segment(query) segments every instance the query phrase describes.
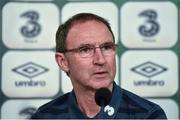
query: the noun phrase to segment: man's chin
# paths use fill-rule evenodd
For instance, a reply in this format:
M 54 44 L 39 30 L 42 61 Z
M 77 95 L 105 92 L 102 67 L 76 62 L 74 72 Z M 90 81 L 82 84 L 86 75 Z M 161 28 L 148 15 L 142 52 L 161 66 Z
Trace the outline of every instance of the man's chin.
M 113 80 L 112 82 L 97 82 L 93 84 L 93 89 L 96 90 L 97 90 L 104 87 L 107 88 L 111 89 L 113 84 Z

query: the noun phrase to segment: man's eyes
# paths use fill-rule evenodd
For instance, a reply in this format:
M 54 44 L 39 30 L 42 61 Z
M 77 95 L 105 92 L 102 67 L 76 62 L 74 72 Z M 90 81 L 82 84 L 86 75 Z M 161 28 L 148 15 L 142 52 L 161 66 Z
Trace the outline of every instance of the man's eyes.
M 80 52 L 88 52 L 92 50 L 93 50 L 93 48 L 89 46 L 83 46 L 85 47 L 81 47 L 77 50 Z
M 105 49 L 112 49 L 113 47 L 113 45 L 103 45 L 102 48 Z
M 110 44 L 109 43 L 101 45 L 98 47 L 88 45 L 86 46 L 82 46 L 77 49 L 78 52 L 85 52 L 83 53 L 87 52 L 85 53 L 90 52 L 93 50 L 97 48 L 100 48 L 102 50 L 110 50 L 114 49 L 115 45 L 114 44 Z
M 105 45 L 101 46 L 101 49 L 106 50 L 115 48 L 114 47 L 114 45 L 112 44 L 107 44 L 109 45 Z

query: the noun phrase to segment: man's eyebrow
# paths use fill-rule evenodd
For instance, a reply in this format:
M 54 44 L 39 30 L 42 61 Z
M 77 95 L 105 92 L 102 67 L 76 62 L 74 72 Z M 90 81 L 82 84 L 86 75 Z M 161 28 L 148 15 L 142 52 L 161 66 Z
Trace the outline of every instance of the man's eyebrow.
M 110 44 L 114 44 L 114 42 L 110 41 L 112 42 L 107 42 L 100 44 L 103 45 Z
M 83 43 L 79 45 L 79 47 L 90 46 L 95 46 L 95 44 L 91 44 L 89 43 L 85 44 Z M 105 42 L 99 45 L 111 44 L 114 44 L 114 42 L 112 41 L 107 41 L 109 42 Z
M 94 44 L 88 44 L 90 43 L 84 44 L 85 43 L 81 44 L 80 43 L 79 47 L 92 46 L 94 46 Z

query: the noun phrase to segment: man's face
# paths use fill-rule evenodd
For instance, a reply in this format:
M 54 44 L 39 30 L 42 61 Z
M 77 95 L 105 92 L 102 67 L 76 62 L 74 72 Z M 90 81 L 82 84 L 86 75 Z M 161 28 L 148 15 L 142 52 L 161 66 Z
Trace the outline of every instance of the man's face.
M 74 88 L 82 88 L 80 87 L 96 90 L 102 87 L 107 87 L 111 88 L 112 87 L 112 83 L 114 79 L 116 71 L 115 62 L 115 53 L 110 55 L 103 55 L 103 54 L 99 48 L 96 48 L 95 52 L 93 56 L 87 58 L 83 58 L 77 53 L 73 52 L 69 52 L 65 54 L 67 62 L 67 67 L 70 73 L 69 74 L 70 79 L 71 77 L 72 83 Z M 88 44 L 93 45 L 96 47 L 98 47 L 103 44 L 106 43 L 113 42 L 113 38 L 112 35 L 106 26 L 102 23 L 94 21 L 90 21 L 83 23 L 79 23 L 73 26 L 70 30 L 68 34 L 66 43 L 67 45 L 67 49 L 71 49 L 80 47 L 80 46 Z

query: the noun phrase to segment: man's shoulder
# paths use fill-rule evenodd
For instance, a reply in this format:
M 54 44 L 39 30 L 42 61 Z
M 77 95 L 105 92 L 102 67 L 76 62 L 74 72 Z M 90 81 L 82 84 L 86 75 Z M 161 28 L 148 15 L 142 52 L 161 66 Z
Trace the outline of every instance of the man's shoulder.
M 71 93 L 67 93 L 63 95 L 58 97 L 51 101 L 43 105 L 39 108 L 41 110 L 49 108 L 53 108 L 56 107 L 54 108 L 58 107 L 59 109 L 59 107 L 63 108 L 66 107 L 66 106 L 68 103 L 69 94 Z
M 120 109 L 119 107 L 119 112 L 122 112 L 127 111 L 127 112 L 132 114 L 132 116 L 140 118 L 149 118 L 153 117 L 154 118 L 158 117 L 162 118 L 166 118 L 165 114 L 161 107 L 158 105 L 148 100 L 133 93 L 127 90 L 123 89 L 122 90 L 122 101 L 121 101 L 122 103 Z
M 59 114 L 62 115 L 64 115 L 68 113 L 68 107 L 69 97 L 70 93 L 67 93 L 63 95 L 58 97 L 51 101 L 39 107 L 35 114 L 31 117 L 34 118 L 52 118 L 50 117 L 55 116 Z
M 125 103 L 131 106 L 138 107 L 143 109 L 148 110 L 154 107 L 154 106 L 158 106 L 158 105 L 142 97 L 127 90 L 123 89 L 122 90 L 122 98 Z

